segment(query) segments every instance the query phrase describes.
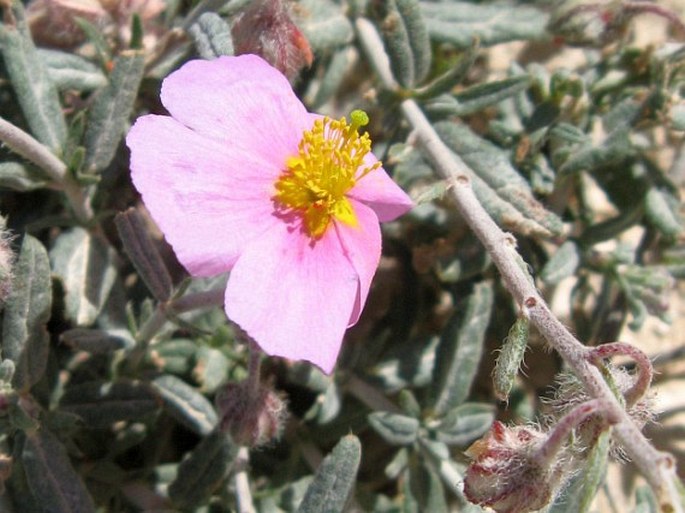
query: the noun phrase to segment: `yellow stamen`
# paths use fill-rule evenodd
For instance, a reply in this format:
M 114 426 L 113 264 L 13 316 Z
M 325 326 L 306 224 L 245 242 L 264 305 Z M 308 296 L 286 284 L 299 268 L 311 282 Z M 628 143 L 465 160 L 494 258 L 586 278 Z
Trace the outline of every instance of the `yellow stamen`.
M 351 124 L 344 118 L 333 120 L 327 117 L 315 121 L 313 128 L 305 132 L 298 146 L 298 155 L 288 158 L 286 168 L 275 184 L 276 193 L 273 200 L 284 210 L 296 212 L 302 216 L 304 229 L 311 238 L 320 238 L 325 232 L 333 218 L 350 226 L 357 226 L 357 220 L 354 210 L 346 194 L 357 182 L 367 174 L 381 166 L 380 161 L 368 167 L 364 163 L 364 157 L 370 151 L 371 143 L 368 134 L 359 135 L 358 129 L 368 123 L 368 116 L 364 111 L 356 110 L 350 114 Z

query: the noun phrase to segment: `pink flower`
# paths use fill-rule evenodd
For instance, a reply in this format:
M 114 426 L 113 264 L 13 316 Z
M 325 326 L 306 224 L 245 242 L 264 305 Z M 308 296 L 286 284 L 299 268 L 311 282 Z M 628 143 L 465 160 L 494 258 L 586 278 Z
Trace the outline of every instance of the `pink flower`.
M 282 74 L 254 54 L 206 61 L 190 61 L 163 81 L 161 100 L 172 116 L 147 115 L 138 119 L 126 138 L 131 152 L 132 179 L 144 202 L 187 270 L 193 276 L 210 276 L 231 270 L 225 296 L 225 309 L 229 318 L 247 332 L 267 354 L 312 362 L 327 373 L 332 372 L 346 328 L 357 323 L 380 258 L 381 240 L 379 221 L 391 221 L 411 208 L 411 200 L 387 175 L 371 152 L 368 135 L 360 136 L 356 130 L 367 121 L 361 110 L 354 113 L 351 124 L 307 112 Z

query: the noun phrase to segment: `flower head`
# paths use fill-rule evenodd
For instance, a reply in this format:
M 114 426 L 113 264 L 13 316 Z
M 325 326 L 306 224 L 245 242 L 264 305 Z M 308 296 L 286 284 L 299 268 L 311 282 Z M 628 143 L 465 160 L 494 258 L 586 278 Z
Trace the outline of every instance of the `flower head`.
M 464 483 L 464 493 L 468 500 L 476 504 L 490 507 L 499 513 L 523 513 L 540 509 L 551 500 L 562 481 L 561 477 L 564 459 L 560 457 L 543 461 L 536 456 L 546 439 L 545 434 L 535 429 L 523 426 L 508 427 L 496 420 L 489 433 L 469 447 L 466 454 L 473 459 L 466 472 Z
M 133 181 L 152 215 L 188 271 L 194 276 L 208 276 L 231 271 L 225 295 L 225 309 L 229 318 L 247 332 L 267 354 L 312 362 L 327 373 L 333 369 L 346 328 L 358 320 L 380 257 L 381 242 L 379 222 L 392 220 L 411 208 L 410 198 L 389 178 L 371 151 L 368 136 L 357 133 L 365 121 L 363 112 L 353 113 L 351 121 L 335 120 L 308 113 L 291 88 L 285 76 L 254 54 L 206 61 L 190 61 L 163 82 L 161 100 L 172 116 L 147 115 L 138 119 L 128 136 Z

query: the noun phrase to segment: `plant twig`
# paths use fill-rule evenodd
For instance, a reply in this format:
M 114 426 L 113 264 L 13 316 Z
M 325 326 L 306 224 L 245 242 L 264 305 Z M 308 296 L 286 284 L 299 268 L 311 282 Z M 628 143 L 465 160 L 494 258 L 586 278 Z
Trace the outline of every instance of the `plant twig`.
M 238 513 L 255 513 L 255 508 L 253 502 L 249 484 L 249 480 L 246 469 L 249 463 L 249 451 L 247 447 L 241 447 L 238 452 L 236 459 L 236 464 L 238 469 L 234 476 L 234 481 L 237 509 Z
M 520 257 L 516 251 L 513 236 L 500 229 L 477 199 L 472 189 L 467 165 L 443 143 L 414 99 L 406 99 L 399 105 L 404 117 L 413 129 L 422 148 L 440 176 L 453 185 L 448 190 L 459 212 L 486 249 L 500 273 L 507 289 L 521 308 L 527 312 L 531 321 L 551 346 L 555 348 L 584 385 L 589 394 L 606 405 L 606 414 L 618 420 L 614 427 L 615 436 L 653 488 L 663 511 L 684 512 L 677 490 L 677 477 L 673 456 L 657 450 L 649 443 L 621 406 L 603 379 L 598 369 L 587 360 L 587 350 L 552 313 L 517 261 Z M 399 86 L 392 75 L 382 41 L 376 30 L 368 20 L 359 17 L 355 22 L 357 34 L 372 66 L 376 70 L 384 88 L 398 92 Z
M 66 165 L 45 146 L 28 133 L 0 117 L 0 140 L 8 146 L 11 150 L 30 161 L 42 169 L 55 184 L 60 189 L 65 193 L 78 220 L 83 223 L 88 223 L 93 217 L 93 213 L 89 199 L 82 189 L 70 177 Z

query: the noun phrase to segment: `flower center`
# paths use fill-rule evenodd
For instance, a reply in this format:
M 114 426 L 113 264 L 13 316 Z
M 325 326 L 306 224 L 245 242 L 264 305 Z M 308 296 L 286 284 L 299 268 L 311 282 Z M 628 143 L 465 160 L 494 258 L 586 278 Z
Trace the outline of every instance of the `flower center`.
M 304 229 L 311 238 L 321 238 L 333 218 L 352 226 L 356 226 L 357 220 L 354 210 L 346 194 L 358 181 L 371 171 L 380 167 L 381 163 L 377 162 L 370 166 L 364 164 L 364 158 L 371 148 L 371 142 L 368 134 L 359 135 L 358 129 L 368 123 L 368 116 L 364 111 L 356 110 L 350 114 L 351 124 L 344 118 L 333 120 L 327 117 L 316 120 L 312 129 L 305 132 L 298 146 L 298 155 L 287 159 L 286 168 L 275 184 L 276 192 L 274 199 L 285 210 L 297 212 L 302 216 Z

